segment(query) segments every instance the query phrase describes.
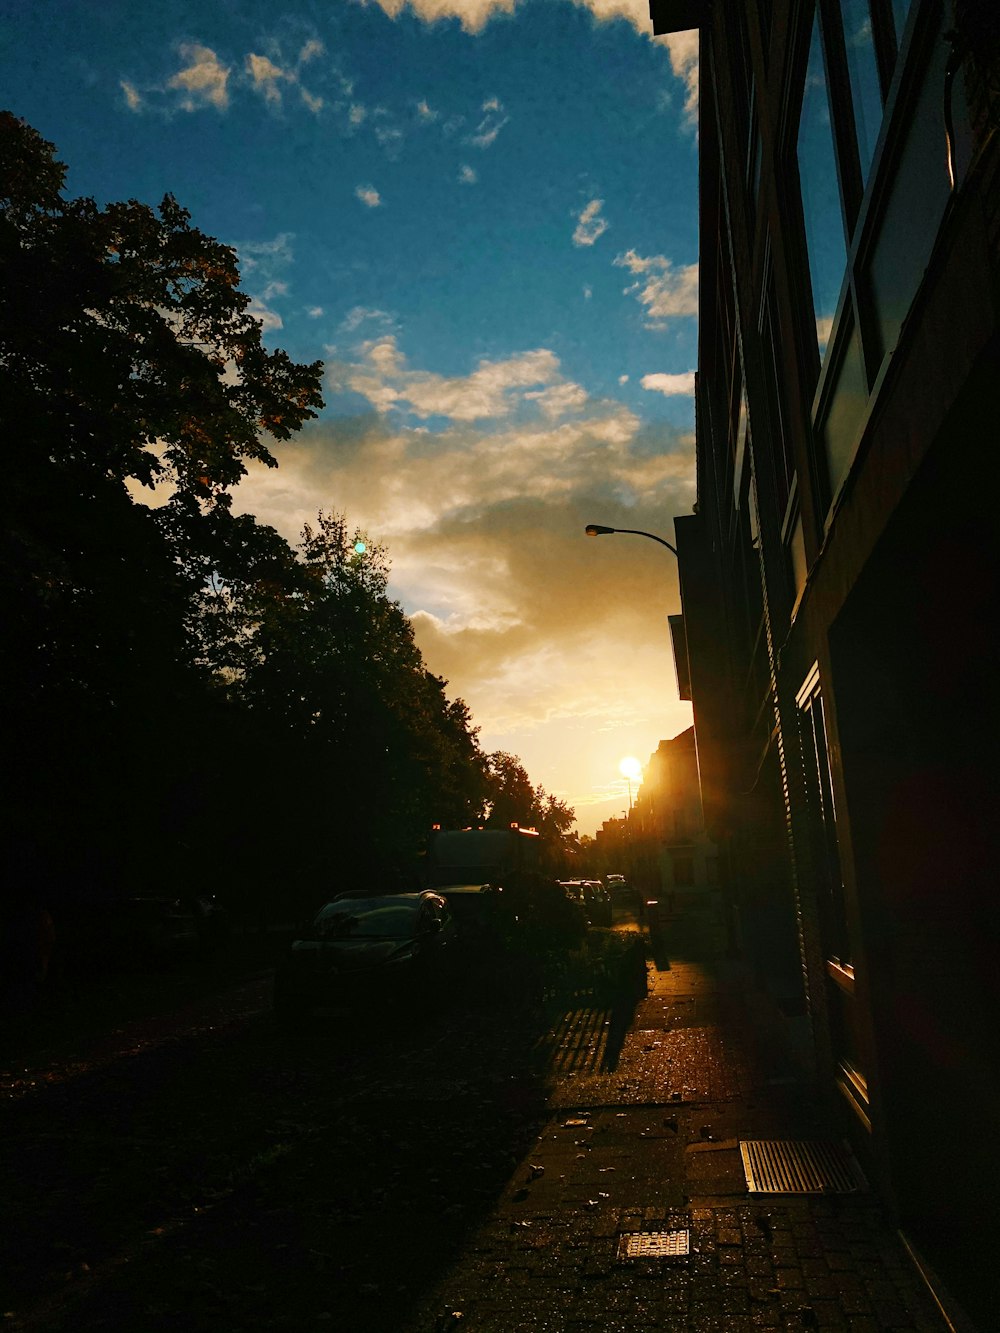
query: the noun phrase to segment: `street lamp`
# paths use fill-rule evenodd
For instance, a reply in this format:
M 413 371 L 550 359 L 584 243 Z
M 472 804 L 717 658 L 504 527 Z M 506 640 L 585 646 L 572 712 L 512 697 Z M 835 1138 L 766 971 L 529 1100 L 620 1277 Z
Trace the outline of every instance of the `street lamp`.
M 677 557 L 678 553 L 674 546 L 663 538 L 651 533 L 639 530 L 621 529 L 595 524 L 588 524 L 585 529 L 586 535 L 593 537 L 618 533 L 644 536 L 665 546 Z

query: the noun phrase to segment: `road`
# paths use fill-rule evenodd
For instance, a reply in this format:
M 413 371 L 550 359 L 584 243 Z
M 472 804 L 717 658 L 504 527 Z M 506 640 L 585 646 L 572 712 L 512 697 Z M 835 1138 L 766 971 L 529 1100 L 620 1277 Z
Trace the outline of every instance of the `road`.
M 7 1275 L 0 1306 L 7 1328 L 18 1330 L 226 1330 L 349 1326 L 353 1330 L 404 1330 L 409 1316 L 501 1193 L 544 1122 L 553 1058 L 567 1039 L 565 1022 L 554 1032 L 541 1012 L 503 1009 L 470 996 L 436 1015 L 400 1014 L 388 1022 L 318 1023 L 293 1040 L 282 1035 L 269 1013 L 269 979 L 259 978 L 164 1017 L 127 1026 L 73 1054 L 64 1051 L 6 1072 L 2 1086 L 0 1208 L 9 1223 L 0 1234 L 0 1272 Z M 590 1016 L 580 1027 L 596 1050 L 606 1041 L 609 1019 Z

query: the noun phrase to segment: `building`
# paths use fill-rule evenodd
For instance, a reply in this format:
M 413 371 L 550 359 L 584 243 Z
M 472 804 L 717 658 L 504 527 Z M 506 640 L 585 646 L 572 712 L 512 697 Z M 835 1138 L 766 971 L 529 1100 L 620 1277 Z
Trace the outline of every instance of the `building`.
M 676 520 L 687 663 L 707 830 L 720 847 L 723 877 L 744 951 L 762 985 L 786 1010 L 811 1020 L 818 1077 L 854 1146 L 934 1285 L 985 1329 L 994 1325 L 986 1257 L 997 1249 L 1000 1158 L 993 1131 L 1000 1099 L 996 778 L 998 461 L 1000 446 L 1000 5 L 985 0 L 651 0 L 655 31 L 700 29 L 700 338 L 697 389 L 698 501 L 695 513 Z
M 727 933 L 718 869 L 718 849 L 706 833 L 702 810 L 694 731 L 691 727 L 670 740 L 661 740 L 645 767 L 645 776 L 627 820 L 633 862 L 641 867 L 639 878 L 658 901 L 658 917 L 677 948 L 719 951 L 727 946 Z

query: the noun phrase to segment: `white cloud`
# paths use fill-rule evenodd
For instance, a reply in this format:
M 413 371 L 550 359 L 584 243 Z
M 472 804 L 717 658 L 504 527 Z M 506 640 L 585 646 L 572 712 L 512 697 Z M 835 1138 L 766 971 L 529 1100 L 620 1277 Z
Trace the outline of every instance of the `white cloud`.
M 278 86 L 281 81 L 294 80 L 294 75 L 274 63 L 266 56 L 250 53 L 246 59 L 246 68 L 254 89 L 262 95 L 269 103 L 281 105 L 281 92 Z
M 221 64 L 213 50 L 195 43 L 183 43 L 178 47 L 181 58 L 188 63 L 168 80 L 167 88 L 181 91 L 180 104 L 183 110 L 192 111 L 210 105 L 221 111 L 228 107 L 228 83 L 230 68 Z
M 685 109 L 685 121 L 689 127 L 694 128 L 697 124 L 699 92 L 699 51 L 697 30 L 690 30 L 666 35 L 656 40 L 667 46 L 674 76 L 683 82 L 686 88 Z
M 136 87 L 126 80 L 120 80 L 120 86 L 124 95 L 128 108 L 134 112 L 139 112 L 143 107 L 143 100 Z
M 623 385 L 629 382 L 629 378 L 630 378 L 628 374 L 623 374 L 618 377 L 618 381 L 619 385 Z
M 513 412 L 529 395 L 515 391 L 562 384 L 558 358 L 548 349 L 537 349 L 499 361 L 481 360 L 477 369 L 467 376 L 448 376 L 409 369 L 393 333 L 361 344 L 361 361 L 329 367 L 333 388 L 348 388 L 366 397 L 378 411 L 383 413 L 394 409 L 411 413 L 419 418 L 442 417 L 459 422 L 504 418 Z
M 374 208 L 381 206 L 382 200 L 378 191 L 370 186 L 356 186 L 355 193 L 356 197 L 367 207 Z
M 462 184 L 475 184 L 478 179 L 476 171 L 469 165 L 463 164 L 460 169 L 458 179 Z
M 319 306 L 308 307 L 306 312 L 308 317 L 312 319 L 316 319 L 322 317 L 325 312 L 323 307 Z
M 593 293 L 591 286 L 587 285 L 582 288 L 584 299 L 588 301 L 592 299 Z
M 394 19 L 409 6 L 418 18 L 429 23 L 450 19 L 458 19 L 467 33 L 478 33 L 497 14 L 513 14 L 518 0 L 374 0 L 390 18 Z
M 526 399 L 534 402 L 547 418 L 553 419 L 581 411 L 587 403 L 588 395 L 580 385 L 570 382 L 565 382 L 540 390 L 531 391 L 525 394 Z
M 638 281 L 626 289 L 626 293 L 636 293 L 640 302 L 646 307 L 649 328 L 663 328 L 667 319 L 698 315 L 698 267 L 697 263 L 675 269 L 671 261 L 663 256 L 640 257 L 633 249 L 613 260 L 616 266 L 624 267 L 638 277 Z
M 380 146 L 393 158 L 397 157 L 404 140 L 404 133 L 398 126 L 392 125 L 380 124 L 375 127 L 375 137 Z
M 695 391 L 695 371 L 674 374 L 666 373 L 654 373 L 643 376 L 640 382 L 644 389 L 658 392 L 666 396 L 693 396 Z
M 422 99 L 417 102 L 416 107 L 418 118 L 425 123 L 433 122 L 439 119 L 439 113 L 431 108 L 426 99 Z
M 585 823 L 621 811 L 590 804 L 607 799 L 622 753 L 650 754 L 658 740 L 690 726 L 690 706 L 672 698 L 673 663 L 664 616 L 678 609 L 675 578 L 665 553 L 625 538 L 596 543 L 583 538 L 585 522 L 670 534 L 665 515 L 689 512 L 695 498 L 693 433 L 662 426 L 643 428 L 639 416 L 617 401 L 587 399 L 584 387 L 563 381 L 557 359 L 543 348 L 505 362 L 482 363 L 462 381 L 408 366 L 394 338 L 378 338 L 341 375 L 365 372 L 399 401 L 411 396 L 484 395 L 511 412 L 483 421 L 455 418 L 445 430 L 403 426 L 394 415 L 319 420 L 282 447 L 277 471 L 252 465 L 233 502 L 294 540 L 319 506 L 336 508 L 389 547 L 392 591 L 410 617 L 429 669 L 449 680 L 449 696 L 467 700 L 486 749 L 505 749 L 520 755 L 534 781 L 568 797 Z M 557 420 L 539 409 L 559 388 L 578 410 Z M 628 687 L 622 688 L 622 645 L 628 646 Z
M 344 332 L 354 332 L 364 323 L 376 323 L 384 327 L 391 326 L 394 322 L 392 315 L 378 308 L 372 307 L 355 306 L 348 313 L 341 322 L 340 330 Z
M 601 235 L 607 230 L 609 225 L 606 219 L 599 214 L 603 205 L 603 200 L 595 198 L 588 203 L 579 215 L 576 228 L 573 234 L 573 243 L 578 246 L 592 246 Z
M 305 64 L 323 54 L 325 50 L 323 43 L 314 37 L 305 42 L 299 53 L 298 60 L 299 65 Z
M 510 121 L 502 105 L 496 97 L 485 100 L 481 108 L 483 115 L 475 131 L 464 140 L 466 144 L 483 149 L 492 146 L 502 129 Z
M 294 233 L 282 232 L 269 241 L 255 241 L 239 242 L 234 245 L 239 255 L 241 269 L 244 275 L 255 274 L 266 283 L 275 281 L 277 273 L 283 270 L 292 263 L 294 256 L 292 245 Z
M 281 316 L 275 311 L 268 307 L 264 301 L 256 297 L 251 300 L 246 312 L 260 322 L 264 332 L 280 329 L 284 326 Z
M 300 95 L 303 102 L 311 112 L 317 115 L 324 105 L 324 100 L 321 96 L 313 95 L 306 89 L 300 85 L 299 90 Z
M 654 38 L 648 0 L 573 0 L 576 4 L 588 10 L 598 22 L 604 22 L 618 19 L 630 22 L 636 31 L 667 50 L 673 75 L 685 85 L 685 121 L 690 128 L 696 126 L 699 90 L 698 30 L 687 30 Z
M 360 126 L 365 120 L 368 113 L 366 107 L 361 104 L 352 104 L 349 110 L 349 121 L 352 126 Z

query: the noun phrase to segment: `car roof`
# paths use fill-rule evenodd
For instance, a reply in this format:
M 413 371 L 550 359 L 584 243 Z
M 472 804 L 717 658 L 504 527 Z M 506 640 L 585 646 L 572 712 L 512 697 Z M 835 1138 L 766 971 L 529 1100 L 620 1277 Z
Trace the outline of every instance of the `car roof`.
M 415 906 L 426 900 L 440 900 L 441 896 L 439 892 L 430 890 L 399 893 L 380 893 L 376 891 L 352 890 L 337 894 L 318 910 L 322 911 L 338 903 L 353 901 L 377 902 L 386 905 L 392 904 L 396 905 Z

